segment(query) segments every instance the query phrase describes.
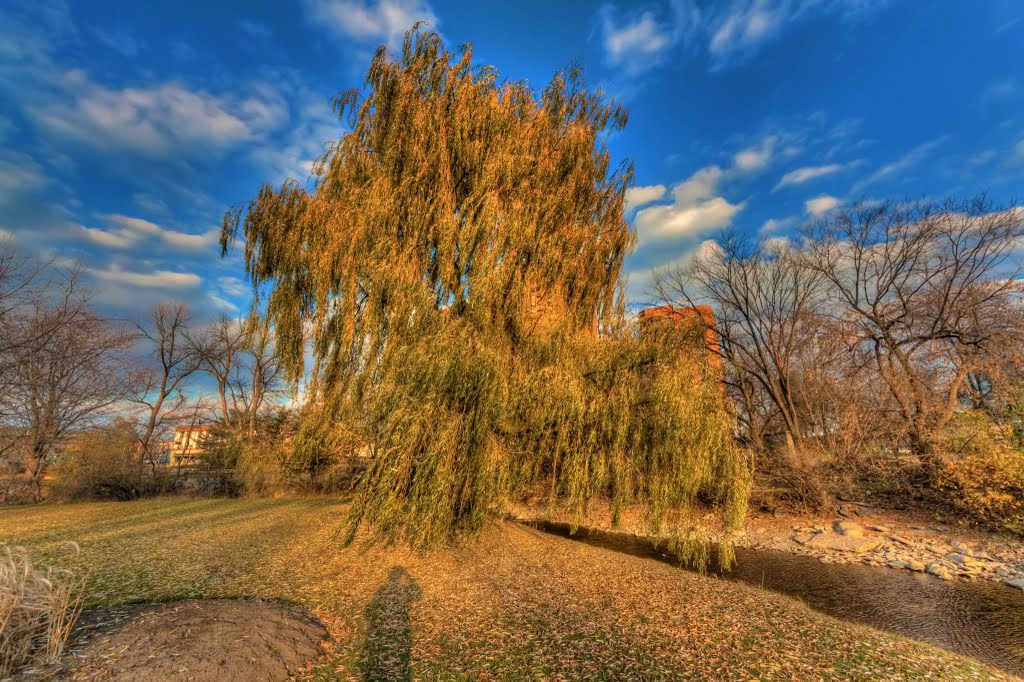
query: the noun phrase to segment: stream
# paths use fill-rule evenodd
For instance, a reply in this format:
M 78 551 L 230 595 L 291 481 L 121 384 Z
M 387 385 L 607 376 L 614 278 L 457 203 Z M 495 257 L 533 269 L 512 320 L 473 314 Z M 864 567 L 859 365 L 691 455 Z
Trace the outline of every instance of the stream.
M 1024 676 L 1024 591 L 988 581 L 944 581 L 920 573 L 852 564 L 825 564 L 815 558 L 782 552 L 736 548 L 737 564 L 732 571 L 718 573 L 724 578 L 738 581 L 798 598 L 813 609 L 835 617 L 864 624 L 975 658 L 1010 673 Z M 678 561 L 647 538 L 631 535 L 580 528 L 572 534 L 569 524 L 549 522 L 528 522 L 528 526 L 590 545 L 642 557 L 652 558 L 678 566 Z

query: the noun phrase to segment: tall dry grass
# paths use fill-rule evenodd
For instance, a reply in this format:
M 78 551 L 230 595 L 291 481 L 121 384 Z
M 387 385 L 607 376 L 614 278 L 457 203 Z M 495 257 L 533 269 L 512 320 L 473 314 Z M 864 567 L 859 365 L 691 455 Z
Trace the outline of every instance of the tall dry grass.
M 34 565 L 31 557 L 25 548 L 2 546 L 0 550 L 0 679 L 7 678 L 19 669 L 31 663 L 53 663 L 60 657 L 81 609 L 83 578 L 69 571 Z

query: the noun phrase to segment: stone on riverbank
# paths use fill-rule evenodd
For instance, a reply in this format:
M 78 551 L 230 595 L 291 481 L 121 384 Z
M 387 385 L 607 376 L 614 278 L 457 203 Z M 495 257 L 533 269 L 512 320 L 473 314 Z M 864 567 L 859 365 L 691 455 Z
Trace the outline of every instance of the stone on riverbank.
M 864 537 L 864 528 L 859 524 L 852 521 L 845 520 L 836 524 L 836 531 L 842 535 L 853 538 Z
M 882 540 L 877 538 L 868 538 L 848 535 L 826 534 L 817 534 L 806 539 L 803 543 L 808 547 L 828 550 L 861 554 L 872 551 L 881 545 Z

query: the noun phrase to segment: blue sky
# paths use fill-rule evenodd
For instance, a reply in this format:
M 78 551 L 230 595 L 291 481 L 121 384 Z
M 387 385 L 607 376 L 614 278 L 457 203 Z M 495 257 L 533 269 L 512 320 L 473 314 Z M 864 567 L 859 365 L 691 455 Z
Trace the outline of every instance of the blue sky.
M 575 59 L 583 64 L 589 80 L 629 105 L 630 124 L 608 142 L 614 157 L 635 162 L 637 185 L 630 193 L 630 218 L 639 233 L 639 247 L 627 263 L 630 294 L 642 300 L 651 268 L 681 260 L 723 227 L 782 236 L 829 210 L 860 198 L 924 198 L 987 191 L 999 201 L 1020 196 L 1024 174 L 1024 4 L 1016 0 L 942 1 L 902 0 L 668 0 L 646 3 L 532 2 L 500 3 L 411 0 L 296 0 L 292 2 L 55 2 L 7 0 L 0 5 L 0 230 L 24 252 L 81 264 L 97 306 L 128 318 L 163 298 L 185 300 L 202 316 L 243 313 L 247 298 L 239 256 L 220 259 L 216 241 L 223 210 L 252 196 L 261 182 L 307 177 L 310 161 L 343 130 L 327 105 L 332 94 L 359 84 L 376 45 L 395 45 L 412 22 L 425 18 L 452 45 L 471 42 L 478 62 L 494 65 L 508 78 L 526 78 L 540 90 L 555 71 Z

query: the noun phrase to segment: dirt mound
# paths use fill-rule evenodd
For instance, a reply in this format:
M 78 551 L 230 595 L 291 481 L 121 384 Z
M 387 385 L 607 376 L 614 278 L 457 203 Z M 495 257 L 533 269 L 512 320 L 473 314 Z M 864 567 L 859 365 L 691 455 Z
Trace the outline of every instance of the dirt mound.
M 81 680 L 158 680 L 227 681 L 286 680 L 325 652 L 329 644 L 329 636 L 325 626 L 303 608 L 264 601 L 236 600 L 210 600 L 96 609 L 85 612 L 76 628 L 60 677 Z

